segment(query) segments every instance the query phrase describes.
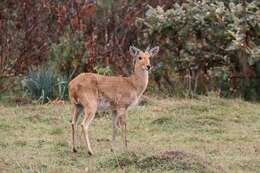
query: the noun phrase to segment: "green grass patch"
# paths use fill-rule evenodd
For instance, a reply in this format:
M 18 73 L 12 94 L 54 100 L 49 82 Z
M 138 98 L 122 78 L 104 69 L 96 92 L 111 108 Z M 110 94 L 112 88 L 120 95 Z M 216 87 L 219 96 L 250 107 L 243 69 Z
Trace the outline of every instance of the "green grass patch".
M 63 134 L 63 129 L 61 128 L 53 128 L 55 129 L 51 129 L 50 132 L 51 135 L 59 135 Z
M 76 173 L 89 172 L 93 173 L 108 172 L 127 172 L 132 173 L 143 172 L 200 173 L 220 173 L 224 172 L 233 173 L 260 173 L 260 146 L 259 142 L 260 136 L 260 104 L 247 102 L 240 100 L 225 99 L 210 97 L 200 97 L 196 99 L 161 99 L 149 98 L 144 105 L 131 108 L 128 113 L 128 153 L 123 150 L 121 130 L 118 128 L 116 148 L 114 153 L 110 151 L 111 146 L 112 128 L 111 114 L 107 113 L 94 119 L 89 129 L 89 134 L 94 156 L 89 156 L 86 151 L 81 127 L 79 124 L 76 137 L 77 153 L 71 153 L 71 106 L 68 102 L 64 105 L 26 105 L 22 106 L 16 105 L 0 105 L 0 172 L 25 172 Z
M 0 130 L 6 130 L 11 128 L 12 127 L 8 124 L 6 124 L 3 122 L 1 123 L 0 124 Z

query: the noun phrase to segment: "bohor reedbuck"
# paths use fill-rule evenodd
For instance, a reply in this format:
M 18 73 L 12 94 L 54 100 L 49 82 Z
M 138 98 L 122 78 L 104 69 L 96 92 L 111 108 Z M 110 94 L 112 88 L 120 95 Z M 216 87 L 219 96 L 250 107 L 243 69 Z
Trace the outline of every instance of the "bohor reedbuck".
M 79 115 L 82 110 L 84 113 L 84 118 L 81 124 L 88 153 L 92 156 L 93 152 L 90 143 L 88 130 L 91 123 L 94 118 L 95 114 L 98 109 L 108 108 L 112 110 L 112 125 L 113 129 L 112 142 L 112 150 L 115 145 L 116 132 L 117 128 L 122 128 L 123 136 L 123 142 L 126 149 L 127 145 L 127 141 L 126 116 L 128 108 L 132 105 L 135 105 L 146 89 L 148 82 L 148 72 L 151 67 L 150 62 L 150 58 L 156 55 L 159 51 L 159 47 L 155 47 L 151 49 L 148 48 L 144 51 L 142 51 L 137 48 L 133 46 L 130 46 L 129 51 L 135 62 L 134 68 L 134 72 L 129 77 L 115 76 L 106 76 L 93 73 L 84 73 L 80 74 L 72 80 L 69 84 L 69 94 L 71 102 L 73 107 L 72 120 L 72 151 L 76 153 L 75 142 L 75 132 Z

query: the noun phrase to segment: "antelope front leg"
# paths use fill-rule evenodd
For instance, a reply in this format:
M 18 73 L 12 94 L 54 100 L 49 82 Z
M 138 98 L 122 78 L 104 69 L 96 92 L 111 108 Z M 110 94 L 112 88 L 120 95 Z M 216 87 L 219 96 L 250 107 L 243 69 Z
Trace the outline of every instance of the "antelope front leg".
M 118 108 L 116 112 L 116 116 L 114 120 L 115 124 L 115 125 L 117 128 L 121 128 L 122 130 L 122 135 L 124 147 L 126 150 L 127 146 L 127 130 L 126 126 L 127 128 L 126 123 L 126 108 Z
M 127 131 L 126 116 L 126 112 L 121 118 L 121 120 L 122 124 L 121 122 L 122 127 L 121 125 L 123 136 L 123 143 L 126 150 L 127 148 Z
M 112 137 L 112 146 L 111 150 L 114 151 L 116 140 L 117 125 L 116 119 L 118 118 L 116 118 L 117 114 L 115 110 L 113 110 L 112 113 L 112 124 L 113 130 L 112 134 L 113 132 Z
M 125 108 L 121 108 L 117 110 L 117 115 L 116 120 L 118 128 L 119 127 L 121 127 L 122 131 L 122 135 L 123 139 L 124 148 L 127 149 L 127 133 L 126 118 L 126 110 Z

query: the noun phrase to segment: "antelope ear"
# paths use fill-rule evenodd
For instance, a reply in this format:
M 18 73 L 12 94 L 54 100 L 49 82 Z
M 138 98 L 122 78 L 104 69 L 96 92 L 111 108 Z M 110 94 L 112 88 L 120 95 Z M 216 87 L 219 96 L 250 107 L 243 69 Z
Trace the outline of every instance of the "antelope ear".
M 129 49 L 130 55 L 134 57 L 135 57 L 139 54 L 140 50 L 137 48 L 133 46 L 130 46 Z
M 150 47 L 150 45 L 146 48 L 145 52 L 149 53 Z
M 157 46 L 149 50 L 149 53 L 151 57 L 156 56 L 154 55 L 158 54 L 159 50 L 159 46 Z

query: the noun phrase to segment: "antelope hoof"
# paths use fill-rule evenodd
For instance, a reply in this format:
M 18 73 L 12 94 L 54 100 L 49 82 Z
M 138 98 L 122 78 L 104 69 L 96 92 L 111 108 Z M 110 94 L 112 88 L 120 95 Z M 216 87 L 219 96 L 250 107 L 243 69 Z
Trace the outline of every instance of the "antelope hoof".
M 114 147 L 113 143 L 110 149 L 111 152 L 115 152 L 115 145 Z
M 124 148 L 127 149 L 128 145 L 128 140 L 126 140 L 124 144 Z
M 88 155 L 91 156 L 93 155 L 93 152 L 92 151 L 88 151 Z
M 77 153 L 77 151 L 74 147 L 72 150 L 73 153 Z
M 109 150 L 112 152 L 114 152 L 114 149 L 112 148 Z

